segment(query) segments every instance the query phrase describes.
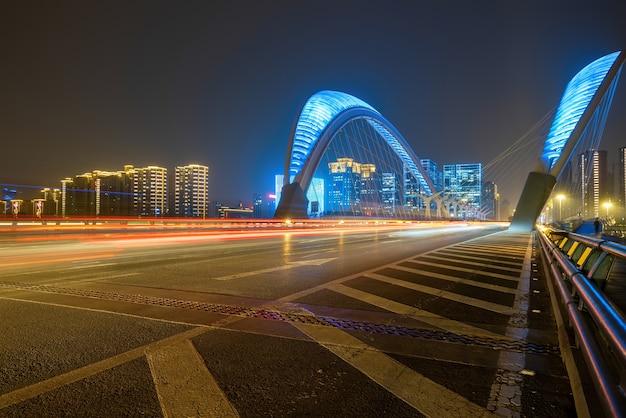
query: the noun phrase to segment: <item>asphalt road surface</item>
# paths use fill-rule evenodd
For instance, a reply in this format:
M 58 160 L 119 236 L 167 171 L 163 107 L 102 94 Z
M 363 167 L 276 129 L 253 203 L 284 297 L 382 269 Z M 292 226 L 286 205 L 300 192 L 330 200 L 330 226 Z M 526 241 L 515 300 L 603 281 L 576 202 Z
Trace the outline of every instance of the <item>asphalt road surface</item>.
M 378 225 L 295 228 L 244 228 L 229 231 L 164 228 L 133 230 L 52 230 L 0 232 L 0 417 L 49 416 L 266 416 L 379 417 L 520 416 L 563 417 L 576 415 L 567 377 L 560 360 L 547 290 L 534 261 L 532 234 L 510 234 L 497 224 L 384 224 Z

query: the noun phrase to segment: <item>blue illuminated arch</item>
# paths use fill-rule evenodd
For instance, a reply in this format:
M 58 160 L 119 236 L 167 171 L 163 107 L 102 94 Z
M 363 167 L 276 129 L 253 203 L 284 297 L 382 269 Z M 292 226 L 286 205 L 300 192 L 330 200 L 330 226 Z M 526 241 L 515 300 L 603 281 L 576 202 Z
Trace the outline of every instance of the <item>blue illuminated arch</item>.
M 521 195 L 510 226 L 510 230 L 521 231 L 531 231 L 536 221 L 554 189 L 555 185 L 580 144 L 584 144 L 584 136 L 596 148 L 599 144 L 600 138 L 617 84 L 626 56 L 622 50 L 599 58 L 582 69 L 568 84 L 558 107 L 552 124 L 545 141 L 538 167 L 534 171 L 530 172 Z
M 596 60 L 585 67 L 569 82 L 557 109 L 556 114 L 545 141 L 541 159 L 548 172 L 552 169 L 562 153 L 567 143 L 585 112 L 595 111 L 595 107 L 590 105 L 608 74 L 618 59 L 621 52 L 617 51 Z M 621 66 L 621 59 L 617 66 Z M 612 77 L 607 81 L 612 82 Z
M 329 144 L 340 129 L 350 122 L 359 119 L 364 119 L 376 130 L 403 162 L 419 182 L 428 197 L 436 192 L 434 185 L 419 163 L 419 159 L 414 153 L 399 132 L 375 109 L 364 101 L 345 93 L 327 90 L 318 92 L 307 100 L 301 111 L 291 136 L 290 140 L 285 168 L 285 184 L 298 183 L 303 191 L 307 190 L 313 175 L 319 164 L 322 156 Z

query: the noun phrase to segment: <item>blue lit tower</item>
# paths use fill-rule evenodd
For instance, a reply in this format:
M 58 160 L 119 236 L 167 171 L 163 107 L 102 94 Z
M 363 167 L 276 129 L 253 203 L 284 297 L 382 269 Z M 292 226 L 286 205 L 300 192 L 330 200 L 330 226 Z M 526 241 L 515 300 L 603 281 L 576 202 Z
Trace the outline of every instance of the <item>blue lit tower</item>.
M 545 141 L 543 150 L 535 170 L 529 174 L 509 229 L 519 231 L 531 231 L 536 220 L 541 212 L 565 166 L 569 163 L 582 138 L 588 136 L 595 138 L 599 142 L 621 70 L 626 57 L 623 52 L 618 51 L 599 58 L 584 68 L 568 83 Z

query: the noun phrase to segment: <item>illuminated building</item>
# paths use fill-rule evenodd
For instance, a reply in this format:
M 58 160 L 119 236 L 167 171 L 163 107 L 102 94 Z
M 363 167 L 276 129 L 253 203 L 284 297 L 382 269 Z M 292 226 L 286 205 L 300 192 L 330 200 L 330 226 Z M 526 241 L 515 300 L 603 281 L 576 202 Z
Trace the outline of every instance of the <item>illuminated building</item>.
M 154 166 L 150 166 L 142 168 L 136 168 L 131 165 L 128 165 L 123 168 L 132 186 L 132 214 L 136 216 L 163 216 L 167 215 L 169 211 L 168 202 L 168 192 L 167 169 L 162 167 Z
M 490 181 L 484 183 L 483 187 L 482 196 L 482 208 L 485 213 L 485 219 L 494 220 L 500 220 L 500 197 L 498 191 L 497 183 Z
M 626 215 L 626 146 L 619 149 L 619 187 L 619 191 L 616 195 L 620 202 L 620 217 L 623 219 Z
M 151 166 L 143 168 L 136 168 L 131 165 L 126 165 L 121 171 L 108 171 L 98 170 L 62 180 L 60 193 L 61 209 L 61 216 L 163 216 L 168 212 L 167 176 L 167 169 L 161 167 Z
M 263 198 L 261 194 L 255 193 L 253 196 L 253 214 L 254 218 L 261 218 L 265 217 L 263 211 Z
M 379 212 L 381 200 L 380 197 L 381 181 L 375 165 L 370 163 L 360 163 L 351 158 L 339 158 L 335 161 L 327 163 L 330 177 L 328 192 L 328 199 L 327 204 L 329 212 L 335 214 L 360 214 L 369 215 Z
M 381 187 L 381 200 L 383 208 L 383 213 L 386 215 L 390 215 L 394 214 L 396 206 L 402 206 L 400 199 L 400 193 L 398 181 L 395 173 L 391 172 L 382 172 Z
M 420 159 L 420 163 L 423 168 L 428 176 L 431 180 L 437 190 L 443 190 L 443 174 L 438 168 L 437 163 L 430 159 Z
M 42 199 L 36 199 L 36 201 L 41 201 L 41 212 L 42 216 L 55 216 L 59 215 L 59 206 L 61 198 L 61 193 L 60 189 L 55 189 L 45 188 L 41 190 L 42 195 Z M 34 213 L 36 212 L 36 208 L 34 206 Z
M 482 205 L 482 174 L 483 168 L 481 163 L 470 163 L 468 164 L 460 164 L 444 165 L 443 172 L 444 187 L 448 197 L 454 198 L 456 202 L 470 207 L 476 210 L 480 210 Z M 457 214 L 459 218 L 467 216 L 466 209 L 462 209 L 461 213 Z
M 331 180 L 329 184 L 328 197 L 328 202 L 329 208 L 332 213 L 337 213 L 352 212 L 354 207 L 358 205 L 360 201 L 360 190 L 361 164 L 350 158 L 340 158 L 336 161 L 328 164 Z
M 174 194 L 175 200 L 175 212 L 176 216 L 189 217 L 207 217 L 209 208 L 208 191 L 208 174 L 209 168 L 206 166 L 191 164 L 193 165 L 179 166 L 175 168 L 175 190 Z
M 86 173 L 72 178 L 67 178 L 61 181 L 62 185 L 61 191 L 62 199 L 62 216 L 96 216 L 96 210 L 95 185 L 94 176 L 90 173 Z
M 579 155 L 578 161 L 580 193 L 582 208 L 582 213 L 585 218 L 596 217 L 600 216 L 600 209 L 602 201 L 610 199 L 609 177 L 607 167 L 607 151 L 588 150 Z

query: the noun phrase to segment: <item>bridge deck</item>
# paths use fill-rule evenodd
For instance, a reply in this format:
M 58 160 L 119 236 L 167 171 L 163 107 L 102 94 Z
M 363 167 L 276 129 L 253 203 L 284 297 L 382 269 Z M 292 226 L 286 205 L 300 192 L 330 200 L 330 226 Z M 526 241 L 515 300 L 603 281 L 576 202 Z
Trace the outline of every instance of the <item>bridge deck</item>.
M 17 416 L 71 412 L 88 416 L 94 408 L 133 415 L 148 414 L 194 415 L 194 411 L 216 408 L 217 414 L 229 416 L 292 415 L 343 416 L 491 416 L 525 416 L 564 417 L 576 415 L 569 380 L 562 363 L 548 288 L 535 254 L 534 235 L 501 232 L 416 255 L 391 264 L 332 281 L 262 304 L 224 295 L 217 304 L 215 297 L 193 292 L 168 292 L 120 286 L 113 293 L 108 286 L 84 280 L 78 287 L 30 286 L 22 282 L 0 282 L 0 310 L 5 324 L 0 367 L 8 377 L 0 382 L 0 415 Z M 20 342 L 46 339 L 44 358 L 30 350 L 20 349 Z M 71 318 L 73 323 L 61 325 L 57 318 Z M 69 357 L 68 353 L 83 353 L 78 357 Z M 69 341 L 70 349 L 58 341 Z M 43 330 L 54 331 L 46 338 Z

